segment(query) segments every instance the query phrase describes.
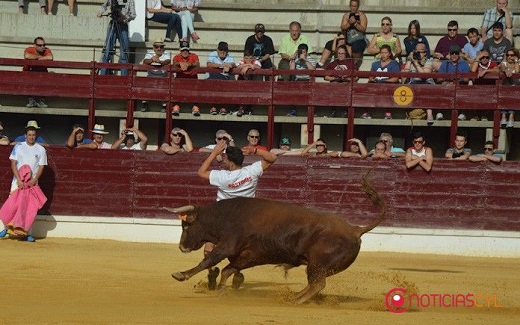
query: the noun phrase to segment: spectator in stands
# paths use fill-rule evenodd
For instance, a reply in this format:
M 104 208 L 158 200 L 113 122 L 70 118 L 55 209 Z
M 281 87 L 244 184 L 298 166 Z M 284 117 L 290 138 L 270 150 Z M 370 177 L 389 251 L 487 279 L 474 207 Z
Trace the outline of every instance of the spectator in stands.
M 460 59 L 461 48 L 457 45 L 452 45 L 450 48 L 450 53 L 449 60 L 444 60 L 439 68 L 439 73 L 453 73 L 451 74 L 460 73 L 469 73 L 470 69 L 468 63 L 464 60 Z M 449 78 L 438 78 L 437 82 L 445 85 L 454 83 L 454 80 Z M 458 82 L 462 84 L 467 84 L 470 78 L 464 77 L 465 78 L 460 78 Z
M 135 0 L 127 0 L 126 2 L 122 0 L 117 0 L 118 4 L 115 8 L 119 9 L 115 11 L 111 9 L 111 23 L 113 23 L 115 28 L 109 29 L 110 33 L 106 37 L 105 44 L 106 48 L 104 50 L 102 60 L 103 63 L 109 63 L 115 51 L 116 40 L 119 39 L 119 46 L 120 52 L 119 63 L 128 63 L 129 49 L 130 44 L 128 23 L 136 18 L 135 4 Z M 100 19 L 109 7 L 113 7 L 115 6 L 111 6 L 113 0 L 105 0 L 99 9 L 97 16 Z M 101 76 L 109 74 L 109 70 L 103 67 L 100 71 Z M 121 76 L 126 76 L 129 72 L 125 69 L 121 69 Z
M 480 51 L 483 49 L 484 45 L 480 38 L 478 30 L 475 28 L 470 28 L 467 33 L 467 37 L 469 41 L 462 49 L 461 57 L 465 59 L 468 63 L 468 64 L 472 65 L 475 61 Z
M 212 68 L 221 69 L 223 73 L 209 73 L 208 79 L 234 80 L 234 76 L 230 74 L 231 70 L 237 66 L 234 59 L 229 53 L 229 48 L 227 42 L 222 41 L 218 43 L 217 50 L 210 53 L 208 58 L 207 65 L 208 68 Z
M 162 4 L 161 0 L 147 0 L 147 18 L 148 20 L 160 23 L 167 24 L 166 30 L 166 34 L 164 40 L 166 42 L 171 42 L 175 39 L 175 35 L 171 33 L 174 29 L 174 27 L 180 41 L 183 36 L 181 25 L 181 19 L 178 14 L 175 13 L 173 9 L 164 7 Z
M 337 71 L 353 71 L 358 69 L 353 59 L 349 57 L 347 49 L 345 45 L 340 45 L 336 51 L 336 59 L 326 66 L 326 70 Z M 329 75 L 324 77 L 325 80 L 332 82 L 347 82 L 351 81 L 351 77 L 347 75 Z
M 0 145 L 9 145 L 10 143 L 9 138 L 7 136 L 3 134 L 4 129 L 3 127 L 3 123 L 4 122 L 0 121 Z
M 468 158 L 471 154 L 471 149 L 465 147 L 467 143 L 467 137 L 466 135 L 461 133 L 457 133 L 454 142 L 455 146 L 448 149 L 447 150 L 445 154 L 445 158 L 452 160 L 467 160 Z
M 387 151 L 388 147 L 386 143 L 380 140 L 375 143 L 374 148 L 371 152 L 373 152 L 373 154 L 369 154 L 372 159 L 389 159 L 392 157 L 391 156 L 387 154 Z
M 105 131 L 105 129 L 104 125 L 100 124 L 95 124 L 94 128 L 91 131 L 93 135 L 93 143 L 82 146 L 82 148 L 101 149 L 111 149 L 112 145 L 106 142 L 104 142 L 104 136 L 110 132 Z
M 236 66 L 239 74 L 238 80 L 258 80 L 257 76 L 258 77 L 262 78 L 262 76 L 254 75 L 246 75 L 249 70 L 261 69 L 261 62 L 255 58 L 252 52 L 248 50 L 245 50 L 243 59 L 238 62 Z
M 503 61 L 506 50 L 512 47 L 511 43 L 508 39 L 504 37 L 503 32 L 503 26 L 499 21 L 493 25 L 492 29 L 493 37 L 486 40 L 484 44 L 483 48 L 488 50 L 491 56 L 491 60 L 499 63 Z
M 146 150 L 148 142 L 148 138 L 146 136 L 143 132 L 136 128 L 127 128 L 122 131 L 119 139 L 115 141 L 112 145 L 112 149 L 135 150 Z
M 312 52 L 312 49 L 308 46 L 309 42 L 308 38 L 304 35 L 301 34 L 301 24 L 296 21 L 292 21 L 289 26 L 290 30 L 290 34 L 283 37 L 278 51 L 281 57 L 278 65 L 278 69 L 283 70 L 290 70 L 290 61 L 295 60 L 299 57 L 298 48 L 300 44 L 308 44 L 307 52 Z M 292 78 L 288 74 L 280 76 L 281 80 L 288 81 Z
M 490 54 L 488 50 L 484 49 L 479 52 L 476 58 L 471 65 L 471 72 L 478 72 L 478 79 L 473 80 L 473 84 L 495 84 L 495 79 L 482 79 L 487 74 L 497 74 L 500 70 L 498 64 L 495 62 L 490 60 Z
M 450 48 L 454 45 L 456 45 L 462 49 L 468 41 L 466 37 L 458 34 L 458 21 L 453 20 L 448 23 L 448 34 L 442 37 L 438 42 L 434 51 L 433 58 L 437 59 L 434 63 L 434 70 L 438 71 L 441 64 L 441 60 L 449 60 L 451 57 L 450 52 Z
M 381 21 L 381 31 L 373 36 L 372 40 L 368 46 L 367 51 L 370 54 L 375 54 L 376 58 L 380 58 L 380 51 L 383 45 L 389 46 L 391 50 L 391 54 L 396 58 L 400 58 L 402 51 L 400 40 L 398 35 L 392 32 L 392 21 L 390 17 L 384 16 Z
M 70 16 L 74 16 L 74 0 L 67 0 L 69 10 L 69 14 Z M 54 0 L 48 0 L 48 15 L 53 15 Z
M 520 64 L 519 62 L 520 54 L 517 48 L 509 48 L 506 52 L 506 60 L 502 62 L 499 66 L 500 71 L 506 76 L 503 80 L 503 85 L 512 85 L 516 86 L 520 85 L 520 79 L 516 78 L 513 78 L 513 75 L 520 73 Z M 506 127 L 510 128 L 514 127 L 514 110 L 505 111 L 504 109 L 501 113 L 501 127 Z M 509 117 L 506 115 L 509 114 Z
M 193 146 L 192 141 L 188 133 L 183 129 L 177 127 L 172 129 L 170 133 L 170 141 L 167 143 L 163 143 L 160 148 L 165 154 L 172 155 L 181 152 L 193 152 Z
M 405 157 L 405 164 L 408 170 L 414 168 L 418 165 L 422 168 L 427 172 L 431 171 L 433 163 L 433 153 L 431 148 L 425 146 L 426 142 L 425 138 L 420 132 L 416 132 L 413 137 L 413 146 L 407 149 Z
M 490 161 L 494 163 L 499 164 L 501 163 L 503 159 L 501 154 L 495 153 L 495 150 L 493 141 L 486 141 L 484 147 L 484 153 L 475 155 L 471 155 L 468 159 L 473 162 Z
M 151 70 L 147 70 L 148 77 L 167 77 L 168 75 L 167 71 L 159 68 L 165 66 L 170 65 L 172 59 L 171 56 L 171 52 L 165 51 L 165 47 L 164 42 L 162 38 L 156 38 L 153 42 L 153 49 L 148 51 L 144 57 L 143 64 L 152 66 L 157 67 L 157 69 Z M 144 112 L 148 111 L 148 101 L 142 101 L 141 111 Z M 166 107 L 166 103 L 162 103 L 163 111 L 164 111 Z M 178 110 L 177 113 L 178 116 Z
M 213 144 L 207 145 L 199 150 L 199 152 L 212 152 L 215 148 L 218 143 L 224 142 L 228 144 L 230 146 L 235 146 L 235 143 L 233 137 L 224 130 L 222 129 L 221 129 L 216 132 L 215 139 L 215 143 Z
M 40 128 L 38 125 L 37 121 L 33 120 L 29 120 L 26 126 L 25 127 L 26 131 L 28 128 L 36 130 L 36 133 Z M 14 141 L 10 144 L 12 145 L 25 142 L 26 140 L 26 136 L 27 132 L 24 134 L 16 137 Z M 45 139 L 41 136 L 37 134 L 37 136 L 35 142 L 43 146 L 48 146 L 48 145 Z
M 292 149 L 291 146 L 291 140 L 290 138 L 286 136 L 282 136 L 281 140 L 280 141 L 279 148 L 274 148 L 269 151 L 273 153 L 278 156 L 281 155 L 301 155 L 301 149 Z
M 182 71 L 176 73 L 176 78 L 197 79 L 198 77 L 197 73 L 192 70 L 201 66 L 198 55 L 194 53 L 190 52 L 190 44 L 186 41 L 180 41 L 180 53 L 176 55 L 173 59 L 173 63 L 174 67 L 178 68 Z M 200 116 L 200 110 L 197 104 L 192 105 L 192 114 L 195 116 Z M 178 115 L 180 110 L 180 106 L 176 105 L 173 108 L 173 114 Z
M 308 49 L 308 45 L 303 43 L 298 46 L 297 51 L 297 57 L 291 61 L 289 66 L 290 70 L 315 70 L 316 61 L 313 57 L 309 55 Z M 291 76 L 291 80 L 298 81 L 310 81 L 310 76 L 308 75 L 297 74 Z
M 351 47 L 346 44 L 346 40 L 345 36 L 343 32 L 338 32 L 336 37 L 334 39 L 327 41 L 322 52 L 321 57 L 319 61 L 316 65 L 316 68 L 326 68 L 329 62 L 331 62 L 331 58 L 333 59 L 337 59 L 337 50 L 339 46 L 343 46 L 347 49 L 347 53 L 348 57 L 352 57 Z
M 368 156 L 368 152 L 365 146 L 362 141 L 356 138 L 352 138 L 348 140 L 349 149 L 345 151 L 341 152 L 340 157 L 347 158 L 365 158 Z
M 339 157 L 339 153 L 337 151 L 333 151 L 329 152 L 327 146 L 327 144 L 325 140 L 321 138 L 319 138 L 314 142 L 310 144 L 308 144 L 306 148 L 302 151 L 301 155 L 323 157 Z
M 268 151 L 268 149 L 260 144 L 260 134 L 258 130 L 256 129 L 251 129 L 248 133 L 247 138 L 248 144 L 244 146 L 241 148 L 244 155 L 255 154 L 257 149 L 258 150 L 263 150 Z
M 26 1 L 28 4 L 28 1 L 24 0 L 18 0 L 18 6 L 20 15 L 21 14 L 26 14 L 27 12 L 27 10 L 25 10 L 25 5 Z M 40 8 L 41 13 L 43 14 L 47 14 L 46 9 L 46 0 L 38 0 Z M 49 13 L 51 10 L 52 9 L 49 9 Z M 48 7 L 51 8 L 53 7 Z
M 200 38 L 196 32 L 193 23 L 195 15 L 198 11 L 198 7 L 200 6 L 201 0 L 171 0 L 172 9 L 177 12 L 177 13 L 181 19 L 182 35 L 182 41 L 189 41 L 188 32 L 190 35 L 192 40 L 197 42 Z
M 92 143 L 92 140 L 90 139 L 85 138 L 85 128 L 80 124 L 75 124 L 72 129 L 72 131 L 69 136 L 66 144 L 68 148 L 72 149 L 83 146 L 84 145 Z
M 273 41 L 270 37 L 265 35 L 265 26 L 260 23 L 255 25 L 255 29 L 254 30 L 255 34 L 248 37 L 246 40 L 244 47 L 244 52 L 248 51 L 253 54 L 254 58 L 260 62 L 262 69 L 269 69 L 273 68 L 273 64 L 271 58 L 272 55 L 276 53 L 274 47 Z M 269 80 L 269 76 L 264 76 L 266 77 L 261 79 Z
M 53 61 L 53 56 L 52 52 L 46 45 L 45 41 L 43 37 L 35 37 L 33 46 L 27 47 L 24 52 L 24 60 Z M 38 97 L 30 97 L 26 106 L 30 108 L 35 107 L 41 108 L 45 108 L 49 107 L 44 103 L 44 98 Z M 37 66 L 25 65 L 23 68 L 24 71 L 41 72 L 48 72 L 47 68 L 43 66 Z
M 386 147 L 385 152 L 386 155 L 392 158 L 400 157 L 404 157 L 405 156 L 405 152 L 402 148 L 396 147 L 393 146 L 393 138 L 391 134 L 386 132 L 382 132 L 380 136 L 379 141 L 380 141 L 384 143 Z M 369 154 L 370 155 L 374 155 L 375 153 L 375 149 L 372 149 Z
M 355 61 L 357 68 L 359 69 L 363 60 L 363 54 L 367 46 L 366 36 L 367 20 L 365 13 L 359 11 L 359 0 L 350 0 L 349 5 L 350 10 L 343 15 L 340 27 L 342 31 L 346 33 L 346 43 L 351 49 L 351 54 Z
M 371 71 L 374 72 L 392 72 L 390 73 L 400 72 L 400 67 L 397 61 L 393 59 L 392 51 L 389 45 L 385 44 L 384 43 L 378 51 L 380 59 L 372 63 Z M 382 83 L 395 83 L 399 82 L 399 77 L 394 77 L 379 76 L 375 77 L 369 77 L 369 82 Z
M 404 38 L 403 42 L 405 47 L 407 57 L 411 53 L 416 49 L 417 44 L 421 43 L 425 45 L 427 59 L 431 56 L 429 44 L 427 38 L 421 33 L 420 24 L 418 20 L 413 20 L 409 23 L 408 30 L 408 35 Z
M 505 37 L 511 42 L 513 42 L 513 35 L 512 31 L 514 18 L 513 13 L 508 7 L 508 0 L 496 0 L 497 4 L 496 7 L 488 9 L 484 14 L 481 28 L 480 33 L 482 37 L 482 41 L 484 42 L 488 39 L 493 37 L 492 28 L 496 22 L 501 23 L 503 28 Z
M 425 43 L 417 43 L 414 51 L 408 54 L 407 61 L 404 67 L 403 72 L 421 73 L 433 73 L 433 59 L 428 58 L 427 48 Z M 414 77 L 406 80 L 405 83 L 410 84 L 435 84 L 435 81 L 431 78 L 426 78 Z
M 13 149 L 10 155 L 11 167 L 14 177 L 13 176 L 9 197 L 5 202 L 0 210 L 0 219 L 6 228 L 0 232 L 0 238 L 5 237 L 8 233 L 10 238 L 16 238 L 30 242 L 36 241 L 29 232 L 36 218 L 37 212 L 45 203 L 47 199 L 41 190 L 38 185 L 38 181 L 42 175 L 47 162 L 47 157 L 46 150 L 36 142 L 37 131 L 35 127 L 30 126 L 25 128 L 25 141 L 16 145 Z M 18 191 L 21 189 L 25 191 Z

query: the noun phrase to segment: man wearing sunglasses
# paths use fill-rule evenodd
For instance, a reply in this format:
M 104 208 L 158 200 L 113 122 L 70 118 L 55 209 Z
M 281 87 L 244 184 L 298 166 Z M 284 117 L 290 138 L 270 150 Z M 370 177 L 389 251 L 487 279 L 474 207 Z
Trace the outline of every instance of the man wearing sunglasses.
M 176 154 L 180 152 L 189 152 L 193 151 L 193 146 L 192 141 L 188 133 L 183 129 L 177 127 L 172 129 L 170 133 L 170 141 L 162 144 L 160 148 L 163 152 L 169 155 Z
M 242 151 L 244 155 L 248 155 L 253 153 L 257 150 L 262 150 L 267 151 L 267 148 L 259 144 L 260 142 L 260 135 L 259 131 L 255 129 L 251 129 L 248 133 L 247 139 L 248 143 L 246 146 L 242 147 Z
M 35 37 L 33 45 L 25 49 L 24 54 L 24 59 L 26 60 L 53 61 L 53 55 L 50 49 L 46 47 L 45 41 L 43 37 Z M 49 107 L 44 103 L 44 98 L 40 97 L 30 97 L 27 105 L 26 106 L 30 108 L 34 107 L 43 108 Z M 23 67 L 23 71 L 40 72 L 48 72 L 47 67 L 43 66 L 36 66 L 26 65 Z
M 460 58 L 461 48 L 457 45 L 452 45 L 450 48 L 450 59 L 446 61 L 442 61 L 438 71 L 440 73 L 449 73 L 453 74 L 458 73 L 470 73 L 470 68 L 468 63 Z M 466 84 L 469 82 L 469 78 L 461 78 L 457 81 L 453 79 L 449 78 L 438 78 L 436 82 L 443 84 L 451 84 L 455 82 L 462 84 Z
M 466 37 L 463 35 L 458 34 L 458 22 L 452 19 L 448 24 L 447 28 L 448 32 L 446 36 L 443 36 L 438 42 L 434 52 L 433 56 L 436 60 L 434 64 L 434 69 L 438 71 L 439 66 L 441 64 L 439 60 L 450 60 L 450 47 L 454 45 L 458 45 L 462 49 L 468 41 Z
M 468 159 L 473 162 L 490 161 L 494 163 L 499 164 L 501 163 L 503 159 L 501 154 L 495 153 L 495 150 L 493 141 L 486 141 L 484 147 L 484 153 L 475 155 L 471 155 Z
M 426 142 L 425 138 L 420 132 L 416 132 L 413 137 L 413 146 L 407 149 L 405 157 L 405 165 L 409 170 L 414 168 L 419 165 L 428 173 L 432 169 L 433 161 L 433 153 L 431 148 L 425 146 Z
M 152 70 L 147 70 L 148 77 L 167 77 L 167 71 L 159 68 L 161 67 L 170 65 L 171 61 L 171 52 L 165 50 L 164 40 L 161 38 L 156 38 L 153 42 L 153 49 L 148 51 L 144 57 L 143 64 L 153 66 L 157 68 Z M 148 109 L 148 101 L 142 101 L 141 111 L 145 113 Z M 162 106 L 165 111 L 166 103 L 163 103 Z

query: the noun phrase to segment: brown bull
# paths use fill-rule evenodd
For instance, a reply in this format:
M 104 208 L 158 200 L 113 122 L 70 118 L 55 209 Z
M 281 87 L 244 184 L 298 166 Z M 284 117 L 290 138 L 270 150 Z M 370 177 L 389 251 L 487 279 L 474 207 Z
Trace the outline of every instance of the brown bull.
M 380 217 L 369 225 L 363 227 L 350 225 L 339 216 L 334 214 L 315 210 L 282 202 L 255 198 L 237 198 L 225 200 L 206 206 L 187 206 L 170 210 L 180 215 L 183 229 L 179 246 L 181 251 L 185 253 L 200 249 L 207 241 L 216 244 L 216 248 L 195 267 L 187 271 L 173 273 L 172 277 L 179 281 L 187 280 L 196 274 L 217 264 L 227 258 L 230 262 L 222 271 L 221 278 L 218 287 L 223 289 L 229 276 L 249 267 L 266 264 L 282 264 L 288 267 L 307 265 L 307 273 L 308 285 L 296 295 L 296 302 L 302 303 L 311 298 L 325 287 L 327 277 L 343 271 L 355 261 L 360 249 L 362 235 L 376 227 L 386 216 L 386 203 L 373 188 L 368 179 L 368 174 L 363 177 L 363 188 L 374 204 L 381 208 Z

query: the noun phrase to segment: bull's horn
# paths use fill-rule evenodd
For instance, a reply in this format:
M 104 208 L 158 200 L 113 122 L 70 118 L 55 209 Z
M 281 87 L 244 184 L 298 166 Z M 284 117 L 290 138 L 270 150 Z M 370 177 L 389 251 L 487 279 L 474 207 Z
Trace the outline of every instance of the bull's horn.
M 188 212 L 192 211 L 196 208 L 192 205 L 187 205 L 189 206 L 178 207 L 180 208 L 175 208 L 163 207 L 163 209 L 164 209 L 171 212 L 178 214 L 186 212 Z

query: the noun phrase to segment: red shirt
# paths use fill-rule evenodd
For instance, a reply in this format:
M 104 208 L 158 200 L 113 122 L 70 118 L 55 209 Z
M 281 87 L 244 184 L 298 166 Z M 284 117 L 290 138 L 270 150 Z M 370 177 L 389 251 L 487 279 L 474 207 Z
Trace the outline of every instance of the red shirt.
M 194 63 L 199 62 L 199 58 L 196 54 L 192 53 L 190 53 L 188 57 L 184 58 L 181 54 L 177 54 L 173 59 L 173 62 L 179 63 L 181 62 Z M 197 79 L 197 73 L 194 73 L 190 68 L 190 70 L 176 73 L 176 78 L 188 78 Z
M 33 46 L 26 48 L 24 52 L 24 56 L 25 58 L 25 54 L 38 55 L 45 56 L 53 54 L 49 48 L 45 48 L 43 55 L 35 50 L 37 49 Z M 34 66 L 25 65 L 23 68 L 23 71 L 31 71 L 46 72 L 48 71 L 46 67 Z

